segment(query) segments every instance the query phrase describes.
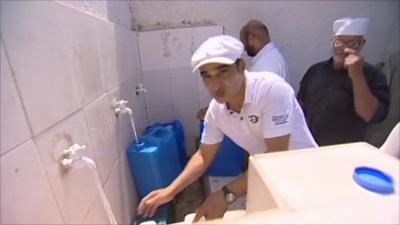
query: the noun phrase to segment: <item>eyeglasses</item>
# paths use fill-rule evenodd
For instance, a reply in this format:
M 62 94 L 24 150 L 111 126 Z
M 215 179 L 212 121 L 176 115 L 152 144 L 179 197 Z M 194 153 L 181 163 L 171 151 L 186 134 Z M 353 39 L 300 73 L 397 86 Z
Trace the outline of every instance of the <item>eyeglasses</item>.
M 337 48 L 341 47 L 345 47 L 343 46 L 353 49 L 357 49 L 363 44 L 365 40 L 353 40 L 345 42 L 338 39 L 335 39 L 332 41 L 333 47 Z

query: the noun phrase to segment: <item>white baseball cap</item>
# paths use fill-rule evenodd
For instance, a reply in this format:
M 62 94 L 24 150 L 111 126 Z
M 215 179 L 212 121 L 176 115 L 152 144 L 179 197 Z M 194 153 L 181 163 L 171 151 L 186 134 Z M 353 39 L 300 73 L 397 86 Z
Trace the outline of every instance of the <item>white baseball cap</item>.
M 191 64 L 194 72 L 203 65 L 211 63 L 230 64 L 228 65 L 235 63 L 241 56 L 244 50 L 243 44 L 237 39 L 231 36 L 227 35 L 220 35 L 218 36 L 210 37 L 209 39 L 202 43 L 192 56 L 191 60 Z
M 333 24 L 333 28 L 334 36 L 343 35 L 350 35 L 365 36 L 368 28 L 369 20 L 368 18 L 361 17 L 355 18 L 347 17 L 343 17 L 345 18 L 337 19 Z

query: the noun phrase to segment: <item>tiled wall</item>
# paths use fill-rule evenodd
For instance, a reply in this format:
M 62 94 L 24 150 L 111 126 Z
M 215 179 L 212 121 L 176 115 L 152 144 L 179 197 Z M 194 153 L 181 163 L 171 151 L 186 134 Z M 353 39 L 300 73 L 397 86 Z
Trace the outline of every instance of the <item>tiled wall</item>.
M 126 147 L 134 137 L 126 114 L 115 118 L 112 107 L 112 99 L 127 99 L 132 108 L 139 133 L 147 125 L 143 96 L 135 94 L 136 82 L 142 81 L 137 46 L 137 33 L 110 22 L 93 17 L 53 1 L 1 1 L 1 172 L 1 224 L 109 224 L 93 175 L 87 167 L 73 168 L 68 173 L 63 173 L 58 166 L 57 159 L 60 152 L 75 143 L 88 146 L 83 154 L 95 160 L 102 184 L 116 218 L 119 224 L 130 224 L 135 212 L 138 200 L 125 156 Z
M 130 29 L 132 28 L 132 2 L 128 0 L 104 0 L 100 1 L 88 0 L 54 0 L 62 4 L 76 9 L 82 12 L 92 15 L 96 17 L 105 19 L 125 28 Z
M 149 123 L 170 121 L 177 118 L 183 123 L 189 155 L 194 152 L 199 122 L 196 118 L 197 111 L 208 104 L 211 98 L 204 86 L 198 73 L 191 73 L 190 58 L 195 49 L 210 36 L 223 33 L 222 26 L 212 26 L 141 32 L 137 33 L 114 23 L 81 12 L 58 2 L 50 1 L 1 1 L 1 137 L 1 224 L 110 224 L 93 175 L 88 167 L 72 168 L 66 173 L 60 169 L 57 159 L 62 151 L 75 143 L 86 146 L 84 155 L 95 160 L 102 185 L 109 200 L 118 224 L 130 224 L 135 214 L 138 200 L 126 157 L 126 148 L 133 139 L 133 133 L 127 115 L 115 116 L 112 106 L 114 100 L 125 99 L 133 110 L 139 135 Z M 147 121 L 145 95 L 136 95 L 135 89 L 137 82 L 144 82 L 148 99 L 148 111 L 151 121 Z
M 192 154 L 195 150 L 196 139 L 199 135 L 199 121 L 196 117 L 197 111 L 202 107 L 208 106 L 211 97 L 205 87 L 198 72 L 192 73 L 190 62 L 191 56 L 198 46 L 209 37 L 214 35 L 223 34 L 223 26 L 205 26 L 203 27 L 197 27 L 139 32 L 139 46 L 141 62 L 141 67 L 143 71 L 143 80 L 148 92 L 148 103 L 151 122 L 166 122 L 176 118 L 183 123 L 188 154 Z

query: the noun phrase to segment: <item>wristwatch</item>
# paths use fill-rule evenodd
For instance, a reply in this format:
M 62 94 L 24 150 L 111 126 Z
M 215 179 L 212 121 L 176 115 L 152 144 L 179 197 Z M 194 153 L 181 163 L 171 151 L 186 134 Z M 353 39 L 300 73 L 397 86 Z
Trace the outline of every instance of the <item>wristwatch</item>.
M 226 203 L 232 204 L 236 199 L 236 195 L 231 191 L 226 187 L 228 186 L 223 186 L 222 190 L 224 194 L 225 198 L 225 200 L 228 202 Z

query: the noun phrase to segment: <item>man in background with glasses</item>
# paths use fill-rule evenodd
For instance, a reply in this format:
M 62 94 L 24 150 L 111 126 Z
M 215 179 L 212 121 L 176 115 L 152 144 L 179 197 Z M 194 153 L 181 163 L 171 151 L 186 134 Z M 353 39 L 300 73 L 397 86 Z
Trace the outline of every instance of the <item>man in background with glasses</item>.
M 333 25 L 334 36 L 332 42 L 333 57 L 328 60 L 314 64 L 307 71 L 300 83 L 300 89 L 298 94 L 298 98 L 308 121 L 308 124 L 316 140 L 320 146 L 352 142 L 363 141 L 367 124 L 381 121 L 385 119 L 388 113 L 389 103 L 389 91 L 384 74 L 379 69 L 364 61 L 363 57 L 360 53 L 366 41 L 365 37 L 369 21 L 367 18 L 351 18 L 347 17 L 336 20 Z

